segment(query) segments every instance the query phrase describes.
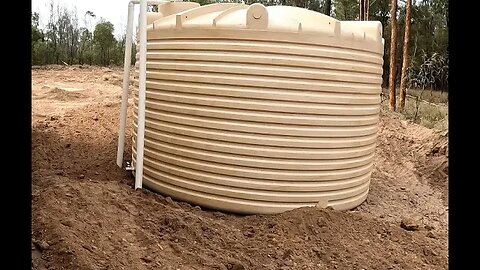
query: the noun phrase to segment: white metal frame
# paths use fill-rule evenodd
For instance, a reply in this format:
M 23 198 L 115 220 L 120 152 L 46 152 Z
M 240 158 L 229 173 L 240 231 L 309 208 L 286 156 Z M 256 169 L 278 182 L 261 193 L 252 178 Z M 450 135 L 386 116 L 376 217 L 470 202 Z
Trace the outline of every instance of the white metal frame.
M 140 4 L 139 19 L 139 91 L 138 114 L 138 124 L 136 146 L 137 153 L 136 157 L 135 176 L 135 189 L 142 188 L 143 172 L 144 148 L 145 122 L 146 77 L 146 67 L 147 19 L 147 4 L 151 4 L 156 5 L 169 2 L 177 2 L 178 0 L 173 1 L 165 0 L 131 0 L 128 5 L 127 31 L 124 62 L 124 67 L 123 88 L 120 118 L 120 124 L 118 140 L 117 157 L 117 165 L 122 169 L 124 151 L 126 122 L 128 99 L 128 95 L 130 80 L 131 54 L 133 26 L 134 4 Z

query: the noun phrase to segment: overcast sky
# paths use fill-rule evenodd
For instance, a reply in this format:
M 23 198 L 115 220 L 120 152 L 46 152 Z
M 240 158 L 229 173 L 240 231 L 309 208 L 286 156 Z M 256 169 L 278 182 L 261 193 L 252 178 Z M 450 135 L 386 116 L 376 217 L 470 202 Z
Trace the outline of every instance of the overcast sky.
M 96 19 L 91 20 L 93 26 L 101 17 L 109 21 L 114 25 L 115 31 L 114 36 L 119 37 L 126 32 L 128 5 L 129 0 L 32 0 L 32 12 L 38 12 L 40 15 L 40 25 L 43 29 L 47 23 L 50 15 L 50 10 L 49 6 L 51 1 L 53 1 L 55 6 L 59 4 L 66 7 L 71 10 L 76 7 L 79 26 L 84 26 L 84 16 L 87 11 L 91 11 L 96 15 Z M 135 5 L 134 23 L 136 23 L 138 16 L 139 5 Z

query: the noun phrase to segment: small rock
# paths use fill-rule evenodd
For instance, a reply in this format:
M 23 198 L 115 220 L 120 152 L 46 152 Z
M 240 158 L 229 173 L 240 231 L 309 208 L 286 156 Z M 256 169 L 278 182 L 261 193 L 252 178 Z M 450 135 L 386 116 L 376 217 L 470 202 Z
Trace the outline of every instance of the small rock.
M 91 252 L 93 252 L 93 248 L 89 246 L 86 244 L 82 244 L 82 247 L 87 250 Z
M 98 121 L 99 119 L 96 115 L 93 119 L 94 121 Z
M 244 230 L 243 235 L 248 237 L 252 237 L 256 234 L 254 232 L 250 231 L 245 231 Z
M 419 225 L 413 219 L 407 218 L 405 218 L 401 220 L 401 222 L 400 226 L 404 229 L 408 231 L 417 231 L 419 229 Z
M 293 261 L 292 260 L 288 260 L 283 263 L 287 266 L 291 266 L 290 267 L 294 265 Z
M 383 214 L 382 214 L 378 217 L 383 218 L 386 216 Z
M 71 144 L 69 143 L 68 142 L 65 146 L 65 148 L 70 148 Z
M 213 212 L 213 216 L 218 218 L 222 218 L 226 216 L 224 213 L 218 211 L 214 211 L 216 212 Z
M 58 117 L 52 116 L 50 117 L 50 121 L 53 121 L 58 120 Z
M 406 187 L 402 187 L 404 186 L 400 187 L 400 188 L 402 191 L 406 190 Z
M 198 206 L 193 207 L 197 210 L 201 210 L 201 207 L 197 205 Z
M 148 255 L 143 257 L 142 256 L 142 260 L 147 263 L 149 263 L 153 261 L 153 259 L 149 256 Z
M 284 253 L 283 255 L 283 259 L 285 259 L 290 258 L 293 253 L 291 249 L 287 249 Z
M 428 257 L 429 256 L 437 256 L 439 255 L 438 252 L 434 251 L 436 250 L 430 249 L 425 247 L 423 250 L 424 255 Z
M 226 265 L 226 268 L 229 270 L 244 270 L 245 268 L 241 263 L 235 262 L 231 262 Z
M 320 227 L 325 227 L 327 224 L 325 220 L 325 218 L 321 217 L 319 217 L 317 221 L 317 225 Z
M 175 204 L 175 203 L 172 199 L 172 198 L 168 196 L 168 197 L 165 198 L 166 201 L 171 204 Z
M 319 201 L 316 205 L 317 208 L 323 208 L 321 209 L 326 208 L 327 208 L 328 204 L 328 201 L 324 200 L 326 201 Z
M 85 177 L 85 175 L 84 174 L 80 174 L 78 177 L 78 179 L 84 179 Z
M 68 227 L 72 227 L 73 226 L 73 222 L 70 220 L 63 220 L 62 219 L 61 224 Z
M 435 234 L 431 231 L 429 231 L 426 235 L 427 237 L 435 239 L 437 238 L 437 235 Z
M 424 228 L 429 231 L 433 230 L 435 228 L 433 226 L 429 225 L 425 225 Z
M 34 243 L 40 250 L 44 251 L 42 250 L 46 250 L 49 249 L 50 245 L 45 241 L 37 241 Z
M 100 173 L 99 172 L 95 172 L 95 175 L 99 175 Z
M 65 173 L 61 170 L 57 170 L 56 172 L 56 176 L 57 175 L 63 176 L 64 174 Z
M 276 249 L 276 258 L 283 258 L 284 252 L 282 250 L 278 249 L 277 251 Z

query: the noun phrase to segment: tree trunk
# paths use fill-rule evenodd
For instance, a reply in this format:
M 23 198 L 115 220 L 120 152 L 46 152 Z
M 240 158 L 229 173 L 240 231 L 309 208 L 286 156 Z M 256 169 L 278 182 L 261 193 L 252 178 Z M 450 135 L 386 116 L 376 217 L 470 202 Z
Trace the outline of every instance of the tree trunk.
M 369 0 L 363 0 L 365 1 L 364 4 L 364 20 L 367 21 L 369 20 Z
M 104 63 L 104 50 L 102 46 L 101 48 L 101 52 L 100 61 L 100 65 L 103 65 Z
M 328 16 L 330 16 L 331 12 L 331 0 L 325 0 L 324 5 L 324 14 Z
M 368 12 L 369 0 L 359 0 L 359 16 L 360 14 L 359 20 L 362 21 L 368 21 Z
M 406 7 L 405 31 L 404 36 L 403 57 L 402 70 L 400 88 L 400 96 L 399 109 L 402 110 L 404 109 L 407 89 L 407 76 L 408 68 L 410 64 L 410 57 L 409 53 L 410 45 L 411 18 L 412 14 L 411 10 L 412 0 L 407 0 Z
M 359 0 L 359 19 L 360 21 L 364 21 L 364 0 Z
M 397 21 L 396 17 L 397 11 L 397 0 L 391 0 L 391 8 L 390 12 L 391 16 L 391 36 L 390 57 L 390 61 L 389 84 L 389 107 L 391 111 L 396 111 L 396 90 L 395 86 L 396 80 L 396 58 L 397 36 Z

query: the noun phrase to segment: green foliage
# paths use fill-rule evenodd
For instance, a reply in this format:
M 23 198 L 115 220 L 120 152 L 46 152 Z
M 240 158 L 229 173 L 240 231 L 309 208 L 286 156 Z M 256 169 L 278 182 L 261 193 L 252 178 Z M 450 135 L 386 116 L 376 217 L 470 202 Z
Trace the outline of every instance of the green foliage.
M 408 76 L 410 84 L 410 87 L 417 88 L 425 88 L 444 89 L 442 90 L 448 89 L 448 72 L 449 68 L 448 61 L 448 56 L 446 57 L 438 53 L 434 53 L 429 56 L 425 51 L 421 55 L 421 59 L 420 64 L 416 62 L 412 64 L 409 68 Z
M 102 21 L 96 25 L 93 38 L 93 42 L 97 49 L 97 53 L 100 58 L 100 62 L 103 65 L 109 65 L 110 59 L 110 52 L 115 43 L 115 39 L 113 34 L 114 28 L 112 23 L 106 21 Z
M 358 19 L 359 15 L 359 5 L 358 0 L 334 0 L 333 3 L 333 17 L 334 17 L 339 20 L 345 20 L 350 21 Z
M 40 41 L 32 43 L 32 65 L 39 65 L 45 62 L 46 59 L 45 58 L 48 52 L 48 50 L 47 43 L 43 41 Z
M 41 29 L 38 28 L 39 24 L 39 14 L 37 13 L 32 13 L 32 30 L 31 35 L 32 57 L 32 64 L 37 64 L 42 63 L 42 56 L 44 56 L 47 52 L 47 45 L 44 41 L 44 35 Z
M 196 2 L 203 6 L 204 5 L 206 5 L 211 4 L 216 2 L 213 0 L 195 0 L 192 2 Z
M 424 0 L 422 1 L 413 1 L 412 12 L 412 18 L 410 47 L 410 56 L 411 62 L 408 71 L 409 84 L 413 87 L 428 87 L 436 89 L 448 90 L 448 1 L 444 0 Z M 405 7 L 402 6 L 399 16 L 398 32 L 399 36 L 397 47 L 400 52 L 403 46 L 405 19 Z M 402 55 L 399 55 L 397 61 L 398 69 L 400 68 Z M 386 38 L 386 44 L 390 44 L 389 38 Z M 400 74 L 397 74 L 397 80 L 400 80 Z M 387 24 L 388 31 L 390 32 L 390 25 Z
M 36 42 L 40 41 L 43 41 L 44 37 L 44 35 L 41 29 L 38 28 L 39 24 L 39 14 L 35 12 L 36 13 L 32 13 L 32 28 L 31 37 L 32 47 Z
M 408 99 L 404 112 L 402 114 L 402 118 L 408 120 L 412 121 L 428 128 L 434 128 L 438 130 L 448 130 L 448 106 L 443 105 L 439 105 L 423 101 L 428 95 L 424 93 L 418 100 L 416 97 L 407 97 Z
M 49 19 L 44 29 L 39 29 L 40 14 L 36 13 L 32 13 L 32 65 L 61 64 L 65 63 L 69 64 L 108 65 L 122 65 L 124 60 L 125 34 L 120 41 L 113 36 L 114 28 L 112 23 L 102 20 L 92 28 L 91 19 L 96 17 L 93 12 L 87 11 L 82 18 L 84 23 L 85 27 L 79 27 L 76 9 L 70 10 L 59 5 L 54 6 L 53 1 L 50 6 L 50 14 L 46 14 Z

